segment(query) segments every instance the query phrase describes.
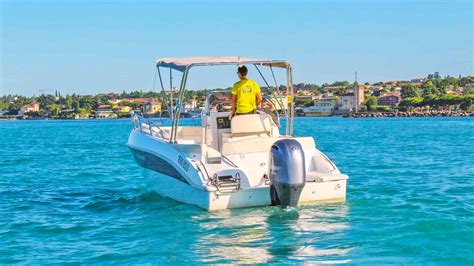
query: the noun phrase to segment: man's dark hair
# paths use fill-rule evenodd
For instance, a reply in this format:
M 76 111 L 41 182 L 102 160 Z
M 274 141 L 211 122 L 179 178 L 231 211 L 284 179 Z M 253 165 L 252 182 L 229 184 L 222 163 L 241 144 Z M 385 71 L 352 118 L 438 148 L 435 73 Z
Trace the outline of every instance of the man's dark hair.
M 248 70 L 246 66 L 244 65 L 242 65 L 238 67 L 238 71 L 242 76 L 246 76 L 248 72 Z

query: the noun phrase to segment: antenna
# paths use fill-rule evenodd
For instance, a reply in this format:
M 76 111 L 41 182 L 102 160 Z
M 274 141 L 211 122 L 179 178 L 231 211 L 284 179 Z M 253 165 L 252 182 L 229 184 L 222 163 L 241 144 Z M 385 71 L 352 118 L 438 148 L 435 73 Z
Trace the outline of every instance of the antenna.
M 355 71 L 355 83 L 358 83 L 358 80 L 357 71 Z

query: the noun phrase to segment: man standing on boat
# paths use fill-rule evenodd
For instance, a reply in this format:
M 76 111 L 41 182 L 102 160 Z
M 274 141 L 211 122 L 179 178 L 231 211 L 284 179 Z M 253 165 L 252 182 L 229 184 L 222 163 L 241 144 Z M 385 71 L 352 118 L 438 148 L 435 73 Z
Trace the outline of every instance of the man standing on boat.
M 255 113 L 256 109 L 260 107 L 262 100 L 261 90 L 257 83 L 247 78 L 248 68 L 241 64 L 238 68 L 237 73 L 240 80 L 233 85 L 231 93 L 232 93 L 232 118 L 236 115 L 240 115 L 251 114 Z

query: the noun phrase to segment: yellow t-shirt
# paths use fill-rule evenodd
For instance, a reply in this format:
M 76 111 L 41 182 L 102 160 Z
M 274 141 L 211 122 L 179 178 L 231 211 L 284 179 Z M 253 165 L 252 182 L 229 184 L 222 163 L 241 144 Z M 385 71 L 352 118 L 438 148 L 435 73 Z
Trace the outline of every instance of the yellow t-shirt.
M 251 80 L 247 79 L 245 80 L 241 80 L 237 82 L 233 85 L 231 93 L 234 95 L 237 95 L 237 102 L 236 113 L 247 113 L 252 111 L 256 109 L 256 97 L 257 93 L 261 93 L 261 90 L 257 83 Z

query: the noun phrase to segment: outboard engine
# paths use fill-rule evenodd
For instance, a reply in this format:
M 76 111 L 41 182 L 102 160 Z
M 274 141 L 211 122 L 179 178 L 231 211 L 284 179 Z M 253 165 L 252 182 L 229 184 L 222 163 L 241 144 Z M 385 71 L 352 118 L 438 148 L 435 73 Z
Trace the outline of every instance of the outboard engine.
M 301 192 L 305 184 L 306 178 L 304 153 L 301 144 L 297 141 L 293 139 L 283 139 L 275 142 L 271 147 L 269 163 L 269 177 L 271 184 L 270 192 L 271 194 L 272 205 L 279 205 L 283 208 L 290 207 L 297 207 Z

